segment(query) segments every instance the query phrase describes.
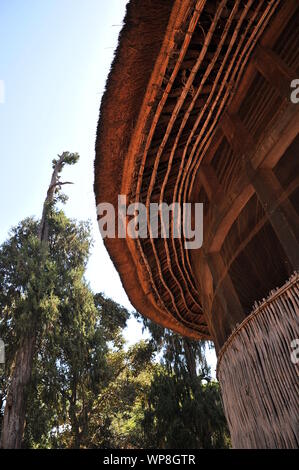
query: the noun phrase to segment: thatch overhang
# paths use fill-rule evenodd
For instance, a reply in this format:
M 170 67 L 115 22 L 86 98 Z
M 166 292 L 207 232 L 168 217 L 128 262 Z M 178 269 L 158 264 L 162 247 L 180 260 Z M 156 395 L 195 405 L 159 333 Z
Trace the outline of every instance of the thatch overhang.
M 267 64 L 271 64 L 272 50 L 288 64 L 280 73 L 285 77 L 293 77 L 289 70 L 298 65 L 298 56 L 294 48 L 296 27 L 292 30 L 286 47 L 280 47 L 279 40 L 290 18 L 296 14 L 297 0 L 280 1 L 276 0 L 221 1 L 187 0 L 132 0 L 128 5 L 125 21 L 101 106 L 96 145 L 95 180 L 96 203 L 111 202 L 116 208 L 118 194 L 126 195 L 129 203 L 142 202 L 148 207 L 151 202 L 203 202 L 218 191 L 211 184 L 214 177 L 205 172 L 220 147 L 237 174 L 242 174 L 242 169 L 231 156 L 231 148 L 246 143 L 258 152 L 263 136 L 259 130 L 268 125 L 273 117 L 273 109 L 282 116 L 280 132 L 289 132 L 292 140 L 299 117 L 282 96 L 286 91 L 281 79 L 277 85 L 278 93 L 258 82 L 257 72 L 267 76 Z M 106 239 L 105 244 L 116 267 L 131 302 L 141 313 L 160 324 L 192 338 L 214 339 L 213 325 L 207 311 L 207 286 L 211 281 L 202 274 L 195 276 L 193 271 L 200 268 L 202 256 L 184 250 L 184 239 L 172 239 Z M 208 233 L 204 234 L 209 253 L 217 252 L 234 221 L 227 222 L 227 217 L 217 222 L 218 227 L 211 218 L 216 212 L 211 210 L 207 215 Z M 242 127 L 233 122 L 238 113 L 255 138 L 247 141 L 247 135 L 236 135 Z M 248 185 L 236 203 L 240 212 L 251 196 L 252 186 Z M 260 92 L 266 93 L 267 101 L 257 97 Z M 231 184 L 233 180 L 227 172 L 229 181 L 223 182 L 223 186 Z M 269 136 L 272 144 L 276 136 Z M 217 168 L 219 179 L 222 170 Z M 260 112 L 254 114 L 254 106 Z

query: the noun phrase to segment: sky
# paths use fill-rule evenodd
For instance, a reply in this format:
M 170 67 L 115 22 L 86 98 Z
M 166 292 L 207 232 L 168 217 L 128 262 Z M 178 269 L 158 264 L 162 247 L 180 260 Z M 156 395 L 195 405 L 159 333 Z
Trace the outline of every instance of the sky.
M 78 164 L 64 170 L 62 179 L 75 183 L 65 188 L 69 200 L 64 209 L 68 216 L 81 220 L 91 220 L 94 243 L 86 275 L 92 289 L 96 292 L 102 292 L 130 310 L 133 309 L 123 289 L 118 275 L 103 244 L 97 225 L 93 185 L 93 169 L 95 137 L 101 99 L 123 21 L 127 0 L 0 0 L 0 215 L 0 244 L 6 239 L 9 229 L 27 216 L 40 216 L 43 202 L 50 180 L 52 159 L 64 151 L 77 152 L 81 155 Z M 125 333 L 128 342 L 133 343 L 144 337 L 140 326 L 132 318 Z M 215 353 L 209 353 L 208 357 L 211 367 L 215 368 Z

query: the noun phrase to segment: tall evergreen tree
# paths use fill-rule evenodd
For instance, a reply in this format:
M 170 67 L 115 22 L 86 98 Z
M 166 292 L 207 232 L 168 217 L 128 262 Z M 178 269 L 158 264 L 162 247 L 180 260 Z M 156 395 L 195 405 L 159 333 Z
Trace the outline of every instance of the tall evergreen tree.
M 53 161 L 53 171 L 50 183 L 44 203 L 41 222 L 37 225 L 33 220 L 27 219 L 14 230 L 10 239 L 1 247 L 0 258 L 0 279 L 1 291 L 0 295 L 1 305 L 4 316 L 10 322 L 14 340 L 15 349 L 11 365 L 9 388 L 7 393 L 5 410 L 2 425 L 1 446 L 5 448 L 20 448 L 24 430 L 27 398 L 35 352 L 39 335 L 47 325 L 48 317 L 57 311 L 59 300 L 55 292 L 61 276 L 56 262 L 51 255 L 51 248 L 55 253 L 58 249 L 49 236 L 49 228 L 55 205 L 58 199 L 63 199 L 60 192 L 61 186 L 70 182 L 60 182 L 60 175 L 64 166 L 76 163 L 79 157 L 76 153 L 65 152 Z M 67 251 L 64 256 L 65 264 L 69 264 Z M 75 259 L 81 256 L 79 251 Z
M 51 331 L 44 336 L 33 366 L 33 377 L 29 394 L 30 398 L 30 406 L 27 413 L 27 421 L 24 440 L 24 447 L 57 447 L 78 448 L 91 446 L 91 437 L 95 431 L 95 423 L 93 419 L 99 397 L 114 378 L 114 370 L 109 361 L 109 353 L 112 347 L 115 353 L 123 348 L 123 341 L 120 333 L 125 326 L 129 315 L 126 309 L 100 294 L 94 295 L 81 277 L 72 283 L 72 287 L 60 304 L 58 315 Z M 98 425 L 97 432 L 101 427 L 101 438 L 105 431 L 106 422 L 102 427 Z

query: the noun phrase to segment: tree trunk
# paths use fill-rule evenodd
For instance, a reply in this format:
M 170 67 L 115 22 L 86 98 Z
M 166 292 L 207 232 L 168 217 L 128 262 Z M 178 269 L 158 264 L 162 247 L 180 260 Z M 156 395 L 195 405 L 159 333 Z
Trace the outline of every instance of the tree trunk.
M 187 367 L 189 374 L 192 380 L 196 380 L 197 376 L 196 369 L 196 360 L 195 355 L 189 340 L 188 339 L 184 337 L 183 340 L 184 350 L 186 359 Z
M 7 397 L 3 421 L 1 441 L 1 447 L 7 449 L 16 449 L 21 447 L 22 442 L 25 419 L 27 388 L 29 384 L 31 376 L 35 342 L 35 335 L 24 338 L 21 346 L 17 352 L 13 369 L 12 378 Z
M 76 449 L 80 448 L 80 428 L 78 419 L 76 411 L 77 399 L 77 378 L 75 377 L 72 383 L 71 390 L 72 390 L 72 394 L 69 401 L 70 404 L 69 409 L 69 414 L 71 423 L 71 427 L 73 435 L 72 448 Z

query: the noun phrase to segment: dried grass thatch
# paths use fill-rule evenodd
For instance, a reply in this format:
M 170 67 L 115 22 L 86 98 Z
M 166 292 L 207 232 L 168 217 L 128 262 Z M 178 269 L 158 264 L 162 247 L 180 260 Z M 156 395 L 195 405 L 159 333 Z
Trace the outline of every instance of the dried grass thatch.
M 119 38 L 119 44 L 107 83 L 107 88 L 102 100 L 96 142 L 95 183 L 96 204 L 103 201 L 112 203 L 116 208 L 117 204 L 117 195 L 128 193 L 122 187 L 126 164 L 128 167 L 128 150 L 132 136 L 136 130 L 138 116 L 148 114 L 148 98 L 157 91 L 163 80 L 166 66 L 175 42 L 185 35 L 179 28 L 184 24 L 189 11 L 193 9 L 194 2 L 187 0 L 164 0 L 133 0 L 128 4 L 124 27 Z M 105 243 L 112 260 L 116 266 L 128 296 L 136 309 L 161 324 L 190 337 L 198 337 L 197 333 L 170 316 L 165 309 L 159 307 L 153 295 L 152 287 L 141 265 L 143 264 L 140 256 L 130 242 L 122 239 L 108 239 Z M 133 170 L 130 166 L 127 171 L 130 176 Z
M 191 200 L 197 171 L 209 148 L 222 116 L 235 96 L 255 46 L 282 4 L 279 0 L 249 0 L 245 2 L 226 0 L 215 2 L 207 0 L 132 0 L 128 5 L 127 14 L 101 106 L 96 145 L 95 178 L 96 202 L 110 202 L 116 207 L 118 194 L 126 194 L 130 202 L 144 202 L 148 209 L 151 202 L 185 202 Z M 142 313 L 160 324 L 192 338 L 212 339 L 213 335 L 204 312 L 200 290 L 193 271 L 189 253 L 184 248 L 184 239 L 106 240 L 106 245 L 132 303 Z

